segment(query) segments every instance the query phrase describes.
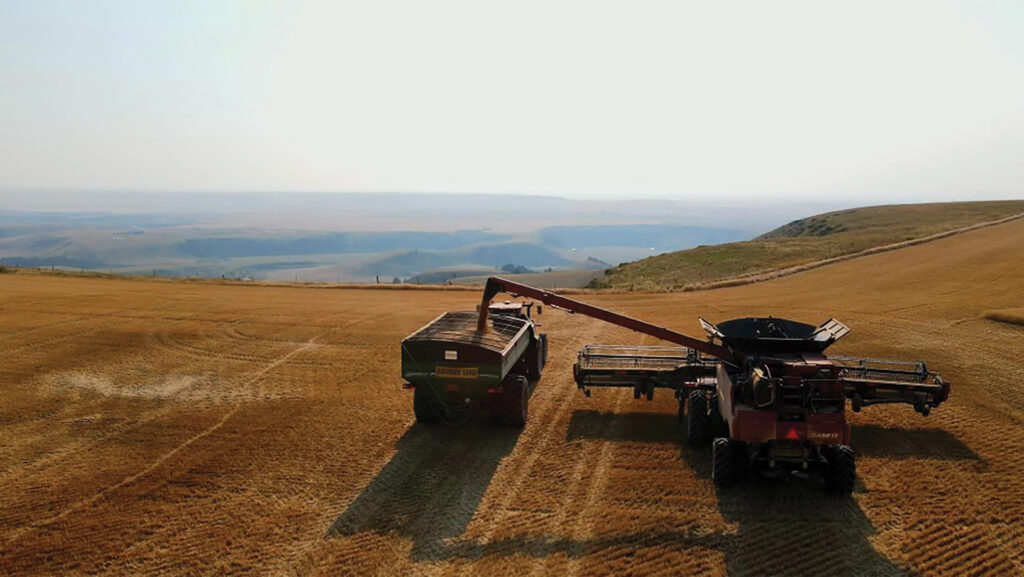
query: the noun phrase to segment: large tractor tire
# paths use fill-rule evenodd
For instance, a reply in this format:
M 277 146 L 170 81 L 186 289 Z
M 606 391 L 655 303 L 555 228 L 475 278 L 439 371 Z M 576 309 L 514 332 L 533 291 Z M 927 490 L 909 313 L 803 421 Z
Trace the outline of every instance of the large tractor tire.
M 524 360 L 526 364 L 526 375 L 529 380 L 536 381 L 540 379 L 546 362 L 547 354 L 547 342 L 545 334 L 541 334 L 538 339 L 533 342 L 524 354 Z
M 710 415 L 708 409 L 708 399 L 702 391 L 692 391 L 689 396 L 689 406 L 687 424 L 687 440 L 690 445 L 696 447 L 708 446 L 713 437 L 715 424 L 711 417 L 718 415 L 716 410 L 714 415 Z
M 713 439 L 712 446 L 712 479 L 716 485 L 723 488 L 733 486 L 744 477 L 746 466 L 746 453 L 744 445 L 723 437 Z
M 435 408 L 435 401 L 432 392 L 421 386 L 414 389 L 413 401 L 413 405 L 416 421 L 429 424 L 437 422 L 438 418 L 438 414 Z
M 516 375 L 503 386 L 503 392 L 491 398 L 492 419 L 498 424 L 516 427 L 521 427 L 525 426 L 528 416 L 529 384 L 525 376 Z
M 852 448 L 847 445 L 838 445 L 827 449 L 826 458 L 828 462 L 825 474 L 825 489 L 828 493 L 839 496 L 849 496 L 853 491 L 856 479 L 856 468 L 854 454 Z

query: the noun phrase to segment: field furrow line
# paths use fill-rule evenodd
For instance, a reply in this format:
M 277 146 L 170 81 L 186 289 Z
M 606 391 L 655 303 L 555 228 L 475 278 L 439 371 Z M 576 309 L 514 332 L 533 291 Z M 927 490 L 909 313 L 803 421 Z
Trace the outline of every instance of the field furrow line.
M 83 508 L 91 505 L 114 491 L 132 483 L 156 469 L 168 460 L 198 441 L 214 433 L 219 429 L 241 408 L 242 404 L 237 404 L 225 413 L 215 424 L 185 441 L 159 457 L 137 473 L 125 478 L 117 483 L 104 488 L 87 498 L 72 504 L 59 513 L 46 519 L 35 522 L 31 525 L 11 533 L 6 540 L 8 546 L 36 528 L 52 524 Z M 270 371 L 287 361 L 292 357 L 314 346 L 317 337 L 313 337 L 307 342 L 251 374 L 247 384 L 253 384 Z M 318 336 L 323 336 L 326 332 Z
M 523 489 L 532 479 L 532 472 L 537 466 L 542 457 L 547 457 L 551 448 L 556 442 L 556 435 L 563 434 L 563 429 L 555 423 L 568 422 L 571 409 L 576 401 L 574 394 L 575 385 L 569 375 L 558 379 L 558 384 L 566 383 L 562 387 L 549 387 L 550 394 L 564 394 L 563 398 L 552 405 L 550 410 L 540 419 L 534 419 L 532 431 L 536 431 L 539 420 L 545 423 L 543 432 L 519 444 L 517 448 L 520 458 L 506 465 L 504 479 L 511 477 L 511 481 L 501 487 L 501 496 L 496 502 L 490 501 L 488 509 L 491 519 L 484 524 L 478 532 L 476 546 L 486 546 L 492 543 L 499 529 L 507 529 L 512 525 L 506 524 L 513 504 L 518 499 Z M 596 321 L 588 319 L 584 329 L 574 331 L 573 337 L 565 340 L 565 344 L 557 348 L 557 353 L 563 358 L 574 358 L 576 350 L 586 343 L 592 342 L 595 336 L 605 331 L 607 327 Z M 462 576 L 470 573 L 472 568 L 471 564 L 464 564 L 456 574 Z

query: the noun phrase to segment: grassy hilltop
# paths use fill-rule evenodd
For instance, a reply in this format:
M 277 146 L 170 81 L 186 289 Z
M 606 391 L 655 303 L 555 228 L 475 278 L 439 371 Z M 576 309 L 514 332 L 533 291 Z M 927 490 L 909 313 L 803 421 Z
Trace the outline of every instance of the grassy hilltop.
M 875 206 L 838 211 L 817 215 L 794 221 L 749 241 L 707 246 L 655 256 L 612 268 L 591 283 L 591 288 L 609 288 L 621 290 L 674 290 L 690 288 L 735 278 L 758 275 L 863 251 L 892 244 L 920 239 L 937 234 L 1024 213 L 1024 200 L 1011 201 L 968 202 Z

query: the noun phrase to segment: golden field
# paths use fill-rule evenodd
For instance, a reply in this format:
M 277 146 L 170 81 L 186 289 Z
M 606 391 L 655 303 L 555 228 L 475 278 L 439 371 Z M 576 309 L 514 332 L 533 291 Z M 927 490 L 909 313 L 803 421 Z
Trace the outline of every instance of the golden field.
M 399 379 L 399 341 L 445 310 L 473 310 L 478 292 L 303 288 L 0 274 L 0 574 L 516 575 L 839 574 L 1003 575 L 1024 574 L 1024 326 L 984 317 L 987 311 L 1019 310 L 1024 304 L 1024 221 L 1016 221 L 748 286 L 688 293 L 584 295 L 580 299 L 697 335 L 699 315 L 716 322 L 734 317 L 775 315 L 816 323 L 834 315 L 854 330 L 832 353 L 926 361 L 953 383 L 951 399 L 925 419 L 906 406 L 878 406 L 851 415 L 859 481 L 850 499 L 827 498 L 811 481 L 753 480 L 734 490 L 716 490 L 710 479 L 710 452 L 686 447 L 673 398 L 661 390 L 652 402 L 633 400 L 631 391 L 597 391 L 589 400 L 576 390 L 570 371 L 577 351 L 586 343 L 652 343 L 650 339 L 581 316 L 548 309 L 540 319 L 549 335 L 550 363 L 531 400 L 530 420 L 524 431 L 490 427 L 481 419 L 462 429 L 413 425 L 411 396 Z

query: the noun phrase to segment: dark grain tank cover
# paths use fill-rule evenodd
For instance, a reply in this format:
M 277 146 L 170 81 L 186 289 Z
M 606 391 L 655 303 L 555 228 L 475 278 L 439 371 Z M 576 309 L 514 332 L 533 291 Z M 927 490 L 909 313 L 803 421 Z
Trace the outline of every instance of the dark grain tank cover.
M 848 333 L 849 329 L 837 320 L 831 319 L 817 326 L 781 318 L 767 317 L 752 317 L 729 320 L 716 325 L 700 319 L 706 332 L 713 337 L 720 339 L 725 345 L 747 354 L 797 352 L 821 352 Z

